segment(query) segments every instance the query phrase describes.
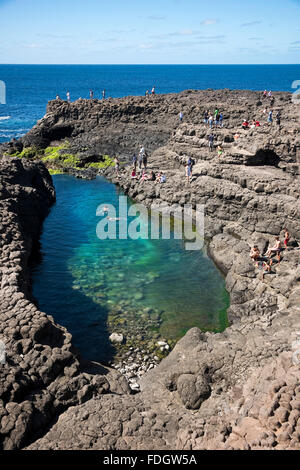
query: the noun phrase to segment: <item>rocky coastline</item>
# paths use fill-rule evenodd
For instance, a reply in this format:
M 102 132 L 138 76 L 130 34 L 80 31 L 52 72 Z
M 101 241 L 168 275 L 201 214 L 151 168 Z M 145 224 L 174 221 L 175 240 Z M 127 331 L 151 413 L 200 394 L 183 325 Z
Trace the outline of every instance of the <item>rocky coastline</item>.
M 49 102 L 46 115 L 22 140 L 3 145 L 0 153 L 14 155 L 1 158 L 1 202 L 3 206 L 1 282 L 1 322 L 0 339 L 5 338 L 8 361 L 0 370 L 0 442 L 4 449 L 252 449 L 300 449 L 300 363 L 298 358 L 300 334 L 299 306 L 300 302 L 299 270 L 300 240 L 299 172 L 300 150 L 298 104 L 292 102 L 289 93 L 275 93 L 274 109 L 281 111 L 281 125 L 267 124 L 263 109 L 269 105 L 258 92 L 221 90 L 189 91 L 180 94 L 149 97 L 129 97 L 117 100 L 79 100 L 75 103 Z M 92 174 L 101 173 L 123 189 L 130 197 L 149 206 L 153 203 L 205 204 L 205 234 L 209 242 L 209 254 L 226 275 L 226 286 L 230 295 L 229 326 L 223 333 L 204 333 L 196 328 L 191 329 L 159 365 L 143 374 L 140 393 L 132 394 L 124 377 L 116 371 L 93 363 L 83 363 L 71 344 L 71 335 L 34 306 L 28 286 L 28 258 L 54 196 L 50 178 L 42 163 L 35 162 L 41 149 L 58 146 L 67 139 L 69 153 L 76 156 L 76 171 L 83 177 L 85 165 L 103 160 L 103 155 L 119 155 L 124 164 L 119 176 L 112 167 L 88 169 Z M 249 258 L 250 245 L 257 244 L 263 253 L 276 234 L 280 235 L 286 226 L 293 237 L 279 264 L 274 266 L 272 274 L 263 276 Z M 148 166 L 156 172 L 163 171 L 166 175 L 166 184 L 131 180 L 129 161 L 142 143 L 149 153 Z M 208 127 L 203 122 L 204 111 L 215 107 L 224 111 L 224 127 L 213 128 L 216 145 L 222 145 L 224 151 L 221 157 L 208 149 Z M 195 160 L 192 183 L 185 181 L 184 166 L 189 155 Z M 262 126 L 244 131 L 241 127 L 242 119 L 259 118 Z M 29 148 L 34 151 L 29 158 L 18 159 L 18 154 Z M 184 122 L 178 123 L 179 110 L 184 112 Z M 238 131 L 239 139 L 232 138 Z

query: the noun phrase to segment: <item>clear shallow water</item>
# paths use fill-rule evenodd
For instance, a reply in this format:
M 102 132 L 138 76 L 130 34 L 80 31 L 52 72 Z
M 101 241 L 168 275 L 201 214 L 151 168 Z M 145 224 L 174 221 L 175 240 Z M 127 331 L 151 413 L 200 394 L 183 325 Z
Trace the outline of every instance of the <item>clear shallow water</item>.
M 70 90 L 72 100 L 89 97 L 89 90 L 93 89 L 96 97 L 100 97 L 102 90 L 106 88 L 107 96 L 120 97 L 127 95 L 144 95 L 145 91 L 155 85 L 158 93 L 173 93 L 188 89 L 226 88 L 259 90 L 270 89 L 274 91 L 295 91 L 291 87 L 293 81 L 300 78 L 300 65 L 57 65 L 0 65 L 0 79 L 6 83 L 7 91 L 7 105 L 0 104 L 0 142 L 4 142 L 24 135 L 45 114 L 47 102 L 52 99 L 58 94 L 65 100 L 66 90 Z M 4 121 L 1 117 L 11 117 Z
M 151 339 L 152 332 L 166 339 L 179 339 L 190 327 L 197 326 L 203 329 L 222 330 L 226 325 L 226 309 L 229 304 L 223 278 L 212 262 L 203 251 L 185 251 L 181 240 L 99 240 L 96 235 L 96 227 L 100 219 L 96 214 L 97 207 L 102 203 L 118 205 L 118 189 L 101 177 L 91 181 L 79 180 L 67 175 L 57 175 L 53 177 L 57 194 L 57 201 L 45 222 L 41 241 L 42 261 L 33 270 L 33 292 L 42 310 L 53 315 L 56 321 L 65 326 L 73 335 L 74 343 L 86 358 L 101 361 L 111 360 L 115 352 L 107 338 L 112 331 L 118 331 L 134 339 L 141 330 L 146 338 Z

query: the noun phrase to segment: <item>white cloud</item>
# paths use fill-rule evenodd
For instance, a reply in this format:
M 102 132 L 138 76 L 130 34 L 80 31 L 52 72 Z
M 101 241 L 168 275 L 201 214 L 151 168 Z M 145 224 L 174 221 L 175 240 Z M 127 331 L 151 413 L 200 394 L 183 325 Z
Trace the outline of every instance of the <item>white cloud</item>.
M 210 25 L 215 24 L 219 21 L 216 19 L 206 19 L 204 20 L 199 24 L 204 25 Z

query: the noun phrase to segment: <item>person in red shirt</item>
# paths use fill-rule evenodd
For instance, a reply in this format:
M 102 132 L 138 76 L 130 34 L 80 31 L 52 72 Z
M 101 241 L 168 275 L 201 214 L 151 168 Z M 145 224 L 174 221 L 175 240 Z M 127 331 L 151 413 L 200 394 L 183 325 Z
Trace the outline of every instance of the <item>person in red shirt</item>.
M 290 235 L 286 228 L 284 229 L 285 233 L 285 237 L 284 242 L 285 248 L 287 248 L 287 245 L 290 239 Z

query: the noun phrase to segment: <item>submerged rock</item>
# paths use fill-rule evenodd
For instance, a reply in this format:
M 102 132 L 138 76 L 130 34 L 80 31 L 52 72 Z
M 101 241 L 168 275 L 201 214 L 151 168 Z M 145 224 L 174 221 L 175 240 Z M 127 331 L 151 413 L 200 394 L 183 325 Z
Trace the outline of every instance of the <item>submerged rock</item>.
M 113 343 L 122 344 L 124 342 L 124 338 L 123 334 L 113 333 L 109 336 L 109 340 Z

